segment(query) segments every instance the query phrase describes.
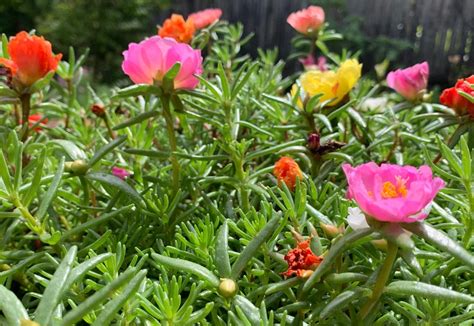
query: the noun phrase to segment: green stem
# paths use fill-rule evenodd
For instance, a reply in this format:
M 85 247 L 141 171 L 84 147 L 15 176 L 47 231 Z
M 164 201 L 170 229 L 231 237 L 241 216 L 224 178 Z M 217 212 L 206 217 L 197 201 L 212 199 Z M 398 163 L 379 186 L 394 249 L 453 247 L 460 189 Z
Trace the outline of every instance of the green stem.
M 31 94 L 27 93 L 20 95 L 20 99 L 22 110 L 22 123 L 21 140 L 24 141 L 28 138 L 29 128 L 29 119 L 31 107 L 31 103 L 30 102 L 31 98 Z
M 388 245 L 386 258 L 378 274 L 373 290 L 372 294 L 359 313 L 359 319 L 364 320 L 371 311 L 376 304 L 380 298 L 391 273 L 393 265 L 397 257 L 398 247 L 395 243 L 391 241 L 387 241 Z
M 467 223 L 465 232 L 462 240 L 464 247 L 469 248 L 472 235 L 473 231 L 474 213 L 474 196 L 473 196 L 471 188 L 472 188 L 470 180 L 465 180 L 464 184 L 469 204 L 469 209 Z
M 29 212 L 28 208 L 23 205 L 20 201 L 16 195 L 12 198 L 12 202 L 15 207 L 19 210 L 22 216 L 27 222 L 27 224 L 31 230 L 40 235 L 44 234 L 45 232 L 43 228 L 37 219 Z
M 249 192 L 246 186 L 247 179 L 245 174 L 243 160 L 239 159 L 235 159 L 234 162 L 236 170 L 236 175 L 238 179 L 240 182 L 240 193 L 241 205 L 244 212 L 245 212 L 249 211 L 250 207 Z
M 180 182 L 180 165 L 177 156 L 174 154 L 177 150 L 177 141 L 175 136 L 174 127 L 174 123 L 170 108 L 170 101 L 169 97 L 165 95 L 161 97 L 162 102 L 163 106 L 163 113 L 166 123 L 167 130 L 168 134 L 169 144 L 171 153 L 170 156 L 172 167 L 172 178 L 173 192 L 174 196 L 179 190 Z
M 105 124 L 108 131 L 109 135 L 111 138 L 111 139 L 115 139 L 116 137 L 116 136 L 111 127 L 109 118 L 107 114 L 105 114 L 103 118 Z

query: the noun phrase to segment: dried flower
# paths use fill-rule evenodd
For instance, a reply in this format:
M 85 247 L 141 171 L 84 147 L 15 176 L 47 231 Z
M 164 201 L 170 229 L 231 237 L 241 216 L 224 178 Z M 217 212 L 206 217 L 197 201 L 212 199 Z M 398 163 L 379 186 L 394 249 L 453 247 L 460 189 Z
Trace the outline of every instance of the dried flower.
M 298 277 L 305 278 L 310 276 L 314 270 L 321 262 L 323 258 L 314 254 L 310 248 L 309 240 L 298 243 L 297 248 L 292 249 L 283 257 L 288 264 L 288 270 L 282 274 L 288 277 L 295 275 Z

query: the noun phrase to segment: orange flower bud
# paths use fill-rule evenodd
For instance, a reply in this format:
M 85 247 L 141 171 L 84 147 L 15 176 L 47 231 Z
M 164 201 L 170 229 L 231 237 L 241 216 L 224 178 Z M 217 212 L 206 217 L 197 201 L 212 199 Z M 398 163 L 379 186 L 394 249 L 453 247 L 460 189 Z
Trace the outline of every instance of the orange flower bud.
M 194 23 L 190 20 L 185 21 L 183 16 L 176 14 L 172 14 L 171 18 L 166 19 L 163 24 L 162 28 L 159 28 L 158 35 L 162 37 L 168 37 L 173 38 L 177 41 L 183 43 L 189 43 L 192 39 L 195 32 L 195 28 Z
M 55 71 L 62 56 L 62 54 L 53 55 L 51 43 L 47 41 L 42 37 L 34 35 L 30 35 L 23 30 L 10 40 L 8 47 L 8 53 L 11 59 L 0 58 L 0 65 L 9 69 L 13 79 L 13 85 L 21 87 L 26 87 L 30 86 L 38 80 L 44 77 L 51 71 Z
M 295 188 L 297 178 L 302 179 L 303 175 L 298 165 L 292 158 L 288 157 L 281 157 L 275 164 L 273 172 L 279 183 L 284 182 L 291 191 Z

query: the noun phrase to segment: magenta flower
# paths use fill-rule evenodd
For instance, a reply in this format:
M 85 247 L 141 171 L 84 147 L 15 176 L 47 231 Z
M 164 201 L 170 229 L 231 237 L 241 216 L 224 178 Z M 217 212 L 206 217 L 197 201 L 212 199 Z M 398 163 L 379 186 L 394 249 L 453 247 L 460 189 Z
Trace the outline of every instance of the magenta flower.
M 433 178 L 431 169 L 427 166 L 422 166 L 418 169 L 411 166 L 402 166 L 390 164 L 383 164 L 379 166 L 373 162 L 369 162 L 358 166 L 354 168 L 347 163 L 342 166 L 348 182 L 348 194 L 349 199 L 354 199 L 362 211 L 367 215 L 377 220 L 387 222 L 402 222 L 409 223 L 424 219 L 428 216 L 430 205 L 439 190 L 445 186 L 445 182 L 441 179 L 437 177 Z
M 388 86 L 396 91 L 406 99 L 412 101 L 419 99 L 423 95 L 423 91 L 427 88 L 429 73 L 429 66 L 427 62 L 425 62 L 409 67 L 405 69 L 399 69 L 395 71 L 390 72 L 387 76 L 387 82 Z
M 123 180 L 130 176 L 131 174 L 130 172 L 122 168 L 117 167 L 113 166 L 115 167 L 112 167 L 112 174 L 117 177 Z
M 326 71 L 328 70 L 326 57 L 322 56 L 318 56 L 317 63 L 315 58 L 312 54 L 308 54 L 306 57 L 302 58 L 299 59 L 299 62 L 303 65 L 306 70 L 315 70 Z
M 137 43 L 130 43 L 128 49 L 123 52 L 124 60 L 122 64 L 122 69 L 130 78 L 135 84 L 151 84 L 156 83 L 160 85 L 164 76 L 173 66 L 177 62 L 181 63 L 180 70 L 174 80 L 174 89 L 194 89 L 200 81 L 194 76 L 202 73 L 202 58 L 200 50 L 195 50 L 187 44 L 179 43 L 175 40 L 171 38 L 162 38 L 158 36 L 154 36 Z
M 188 17 L 189 20 L 192 21 L 196 29 L 201 29 L 206 27 L 219 20 L 222 14 L 222 10 L 217 8 L 209 8 L 211 9 L 207 9 L 190 14 Z
M 287 19 L 287 23 L 291 25 L 294 29 L 300 33 L 307 35 L 308 34 L 316 34 L 320 27 L 324 24 L 325 18 L 325 12 L 321 7 L 317 6 L 309 6 L 309 7 L 296 12 L 290 14 Z

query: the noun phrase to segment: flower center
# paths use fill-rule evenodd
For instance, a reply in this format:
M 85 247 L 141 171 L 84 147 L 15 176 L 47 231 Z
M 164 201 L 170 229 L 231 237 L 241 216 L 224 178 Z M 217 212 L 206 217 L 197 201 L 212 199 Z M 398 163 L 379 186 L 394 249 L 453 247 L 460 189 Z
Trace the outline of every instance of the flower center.
M 381 191 L 381 195 L 383 199 L 393 198 L 406 197 L 407 193 L 406 183 L 407 181 L 406 179 L 402 179 L 399 175 L 395 177 L 396 181 L 395 184 L 389 181 L 383 183 L 383 186 Z

